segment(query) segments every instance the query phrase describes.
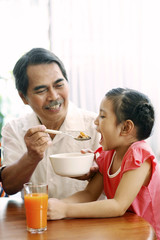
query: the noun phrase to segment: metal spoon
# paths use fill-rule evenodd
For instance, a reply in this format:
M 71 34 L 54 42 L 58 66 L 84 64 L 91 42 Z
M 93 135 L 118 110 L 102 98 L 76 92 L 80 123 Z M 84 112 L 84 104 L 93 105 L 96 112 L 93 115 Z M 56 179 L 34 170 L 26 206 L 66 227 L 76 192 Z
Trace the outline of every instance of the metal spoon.
M 75 137 L 68 133 L 56 130 L 46 129 L 45 131 L 46 133 L 57 134 L 63 134 L 71 137 L 78 141 L 84 141 L 89 140 L 92 138 L 90 136 L 84 137 L 80 138 L 82 137 Z

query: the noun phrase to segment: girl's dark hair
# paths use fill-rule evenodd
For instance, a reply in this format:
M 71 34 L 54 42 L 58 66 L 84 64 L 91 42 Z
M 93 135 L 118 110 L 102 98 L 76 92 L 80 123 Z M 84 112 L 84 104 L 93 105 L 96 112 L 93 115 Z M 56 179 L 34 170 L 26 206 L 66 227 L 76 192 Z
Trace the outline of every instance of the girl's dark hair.
M 132 89 L 124 88 L 117 88 L 111 90 L 107 93 L 106 94 L 107 99 L 112 101 L 113 105 L 113 109 L 117 118 L 117 124 L 118 124 L 126 120 L 132 120 L 132 121 L 137 128 L 137 136 L 138 140 L 142 140 L 148 138 L 151 134 L 154 123 L 154 109 L 148 97 L 144 94 Z
M 13 70 L 13 74 L 15 78 L 16 87 L 18 91 L 22 92 L 24 96 L 26 96 L 29 82 L 28 80 L 27 71 L 27 67 L 31 65 L 48 64 L 55 62 L 59 67 L 65 79 L 68 81 L 67 75 L 66 71 L 62 62 L 56 55 L 49 51 L 45 49 L 41 48 L 34 48 L 28 52 L 19 59 L 15 65 Z

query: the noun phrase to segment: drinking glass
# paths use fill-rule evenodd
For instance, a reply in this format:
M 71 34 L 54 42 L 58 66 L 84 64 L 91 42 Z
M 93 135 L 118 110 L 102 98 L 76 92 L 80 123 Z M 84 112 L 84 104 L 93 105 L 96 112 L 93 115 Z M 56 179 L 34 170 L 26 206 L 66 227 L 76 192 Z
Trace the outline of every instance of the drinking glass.
M 24 184 L 24 198 L 26 214 L 27 226 L 27 230 L 32 233 L 41 233 L 47 230 L 47 217 L 48 197 L 48 185 L 46 184 L 34 184 L 30 182 Z

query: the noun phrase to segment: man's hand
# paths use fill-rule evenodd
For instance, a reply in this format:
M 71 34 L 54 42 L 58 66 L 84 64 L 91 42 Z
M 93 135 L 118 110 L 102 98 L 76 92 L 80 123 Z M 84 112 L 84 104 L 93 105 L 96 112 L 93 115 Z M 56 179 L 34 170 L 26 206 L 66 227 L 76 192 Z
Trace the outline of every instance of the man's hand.
M 95 174 L 96 173 L 98 172 L 99 168 L 96 162 L 95 163 L 96 157 L 96 155 L 94 155 L 94 160 L 93 164 L 90 169 L 90 171 L 86 174 L 82 176 L 78 177 L 76 177 L 76 179 L 81 180 L 86 180 L 90 181 Z M 85 154 L 86 153 L 93 153 L 93 151 L 89 149 L 83 149 L 82 148 L 81 153 Z
M 34 127 L 33 127 L 29 129 L 26 133 L 24 137 L 24 140 L 26 144 L 28 152 L 28 158 L 32 160 L 37 161 L 37 162 L 43 159 L 44 155 L 44 153 L 47 147 L 52 143 L 51 140 L 50 136 L 46 133 L 45 134 L 46 127 L 43 125 L 39 125 Z

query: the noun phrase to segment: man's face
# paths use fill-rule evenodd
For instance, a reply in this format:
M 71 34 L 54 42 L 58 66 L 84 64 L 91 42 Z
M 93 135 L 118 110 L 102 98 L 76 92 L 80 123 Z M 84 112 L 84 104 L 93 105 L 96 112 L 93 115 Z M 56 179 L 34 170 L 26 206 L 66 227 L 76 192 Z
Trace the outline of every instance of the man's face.
M 29 105 L 37 115 L 40 120 L 42 124 L 46 125 L 46 127 L 56 127 L 54 126 L 60 127 L 64 120 L 66 116 L 68 107 L 69 97 L 69 88 L 67 80 L 64 77 L 59 67 L 56 63 L 52 63 L 48 64 L 44 64 L 34 65 L 28 66 L 27 71 L 27 75 L 29 80 L 29 84 L 27 92 L 27 95 L 24 99 L 24 96 L 20 95 L 24 103 Z

